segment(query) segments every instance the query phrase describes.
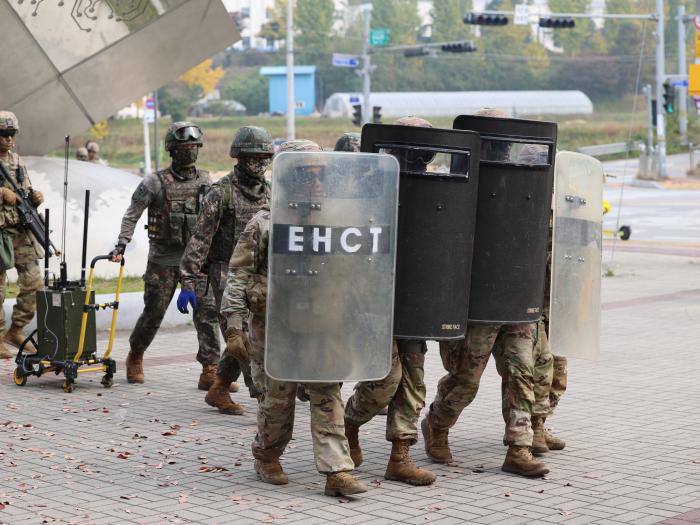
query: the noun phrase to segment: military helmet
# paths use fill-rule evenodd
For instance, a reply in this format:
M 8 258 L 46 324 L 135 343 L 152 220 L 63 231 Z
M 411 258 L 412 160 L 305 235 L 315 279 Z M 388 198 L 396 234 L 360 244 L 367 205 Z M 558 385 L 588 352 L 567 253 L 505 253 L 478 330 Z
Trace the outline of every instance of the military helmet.
M 272 137 L 268 130 L 264 128 L 256 126 L 243 126 L 235 133 L 230 149 L 230 156 L 235 159 L 241 155 L 273 155 L 274 151 L 272 141 Z
M 202 139 L 203 133 L 199 126 L 189 121 L 173 122 L 168 128 L 164 140 L 165 148 L 168 152 L 177 145 L 186 144 L 195 144 L 200 147 L 203 145 Z
M 474 115 L 479 116 L 495 118 L 511 118 L 511 115 L 507 112 L 503 110 L 497 108 L 487 107 L 483 107 L 477 111 Z
M 422 127 L 433 128 L 432 124 L 428 121 L 422 118 L 414 116 L 405 116 L 407 117 L 402 117 L 396 120 L 394 124 L 408 126 Z
M 2 110 L 4 111 L 0 111 L 0 130 L 12 130 L 19 131 L 19 124 L 18 120 L 16 116 L 13 112 Z
M 88 160 L 88 152 L 87 148 L 83 147 L 81 147 L 76 150 L 76 159 L 84 161 Z
M 361 137 L 360 133 L 354 132 L 347 132 L 342 135 L 337 141 L 334 147 L 334 151 L 351 152 L 360 152 Z
M 85 146 L 86 150 L 89 152 L 99 153 L 100 149 L 99 144 L 93 141 L 88 141 Z

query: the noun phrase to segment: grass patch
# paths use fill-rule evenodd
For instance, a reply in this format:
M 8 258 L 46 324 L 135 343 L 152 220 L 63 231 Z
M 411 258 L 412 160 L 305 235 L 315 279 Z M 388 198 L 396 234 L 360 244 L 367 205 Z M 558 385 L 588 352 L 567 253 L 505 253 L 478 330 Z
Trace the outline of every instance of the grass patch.
M 97 294 L 114 294 L 116 290 L 117 278 L 93 278 L 93 288 Z M 130 276 L 122 278 L 122 286 L 121 293 L 134 292 L 142 292 L 144 288 L 143 278 L 134 276 Z M 9 282 L 7 289 L 6 298 L 16 298 L 19 290 L 16 282 Z

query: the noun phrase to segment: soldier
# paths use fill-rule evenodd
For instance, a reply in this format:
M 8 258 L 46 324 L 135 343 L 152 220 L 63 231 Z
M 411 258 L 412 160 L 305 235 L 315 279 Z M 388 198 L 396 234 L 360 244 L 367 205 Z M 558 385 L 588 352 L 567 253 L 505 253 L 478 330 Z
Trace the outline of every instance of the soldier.
M 393 444 L 385 475 L 388 480 L 399 481 L 414 485 L 429 485 L 436 481 L 436 476 L 431 471 L 417 467 L 412 461 L 409 454 L 409 447 L 417 443 L 417 425 L 421 410 L 425 405 L 424 362 L 427 349 L 426 343 L 421 341 L 399 340 L 394 342 L 392 350 L 392 367 L 387 377 L 379 381 L 361 382 L 357 384 L 353 395 L 347 402 L 345 412 L 345 431 L 354 463 L 357 467 L 364 461 L 359 441 L 359 428 L 388 406 L 386 430 L 386 439 Z M 417 117 L 404 117 L 397 120 L 395 124 L 424 127 L 433 127 L 428 121 Z
M 264 176 L 273 155 L 272 136 L 263 128 L 252 126 L 243 126 L 234 136 L 230 150 L 230 157 L 239 160 L 233 171 L 212 185 L 203 201 L 195 232 L 188 243 L 180 264 L 181 290 L 177 304 L 180 311 L 186 313 L 188 302 L 197 308 L 196 283 L 205 272 L 214 295 L 217 313 L 219 312 L 230 259 L 236 242 L 248 222 L 261 207 L 269 203 L 270 189 Z M 232 355 L 226 352 L 219 363 L 215 382 L 206 395 L 205 402 L 211 406 L 218 408 L 221 413 L 237 415 L 243 414 L 243 407 L 230 399 L 229 390 L 233 382 L 237 380 L 241 372 L 241 366 Z M 250 376 L 250 366 L 243 366 L 243 374 L 252 398 L 258 396 Z M 219 323 L 224 335 L 226 331 L 226 318 L 219 314 Z
M 76 160 L 83 161 L 88 161 L 89 157 L 87 148 L 83 147 L 81 147 L 76 150 Z
M 360 133 L 352 132 L 347 132 L 340 136 L 336 142 L 334 147 L 334 151 L 349 152 L 360 152 L 361 137 Z
M 277 485 L 288 484 L 288 479 L 280 464 L 279 459 L 292 437 L 297 383 L 272 379 L 266 375 L 264 368 L 265 316 L 267 291 L 268 251 L 270 228 L 270 216 L 269 205 L 265 205 L 248 224 L 239 239 L 230 262 L 226 288 L 224 293 L 221 312 L 227 319 L 227 349 L 241 362 L 250 361 L 254 380 L 261 393 L 257 416 L 258 430 L 252 445 L 255 470 L 264 482 Z M 366 492 L 367 487 L 350 474 L 354 467 L 344 433 L 340 385 L 336 383 L 309 383 L 312 440 L 316 465 L 319 472 L 327 476 L 324 493 L 332 497 Z M 318 145 L 308 140 L 296 140 L 284 143 L 279 151 L 322 151 Z M 306 183 L 313 186 L 320 183 L 321 165 L 304 165 L 304 174 L 319 174 Z M 245 321 L 250 318 L 249 339 L 243 329 Z
M 463 409 L 473 401 L 478 390 L 480 379 L 492 353 L 495 357 L 498 371 L 502 378 L 502 411 L 506 426 L 504 441 L 508 446 L 508 451 L 502 467 L 503 471 L 526 476 L 540 476 L 550 472 L 545 464 L 536 460 L 532 455 L 533 433 L 531 423 L 531 416 L 535 399 L 535 353 L 537 330 L 537 323 L 521 324 L 468 324 L 465 340 L 440 342 L 440 352 L 443 365 L 448 372 L 439 382 L 436 396 L 430 407 L 428 415 L 421 424 L 427 454 L 434 462 L 445 463 L 452 461 L 448 440 L 448 431 L 456 422 Z M 497 160 L 494 155 L 499 157 L 506 153 L 497 149 L 504 145 L 493 142 L 482 142 L 481 159 Z M 499 118 L 509 118 L 508 113 L 493 109 L 479 110 L 475 115 Z M 545 371 L 552 361 L 545 356 L 540 364 Z
M 88 161 L 94 163 L 106 166 L 107 162 L 99 156 L 100 148 L 97 142 L 92 141 L 88 141 L 85 146 L 88 154 Z
M 12 323 L 8 332 L 3 336 L 5 325 L 5 317 L 3 307 L 7 286 L 6 269 L 0 270 L 0 358 L 13 357 L 5 346 L 4 341 L 18 348 L 25 340 L 22 330 L 34 317 L 36 309 L 36 291 L 41 288 L 42 282 L 38 259 L 43 258 L 43 250 L 28 230 L 21 225 L 16 207 L 17 198 L 9 183 L 3 180 L 0 189 L 0 234 L 11 236 L 14 253 L 15 265 L 18 275 L 19 292 L 12 314 Z M 15 145 L 15 137 L 19 131 L 19 123 L 14 113 L 7 111 L 0 111 L 0 161 L 17 186 L 27 189 L 34 207 L 44 202 L 43 194 L 32 189 L 25 164 L 18 154 L 12 151 Z M 35 354 L 38 350 L 28 341 L 22 350 L 26 354 Z
M 137 222 L 144 211 L 148 209 L 149 258 L 145 274 L 144 310 L 139 318 L 129 339 L 130 347 L 126 362 L 127 368 L 126 375 L 129 383 L 144 383 L 143 355 L 157 332 L 180 279 L 179 266 L 183 252 L 196 223 L 201 197 L 210 185 L 209 173 L 195 167 L 199 149 L 203 145 L 201 128 L 190 122 L 177 122 L 170 125 L 165 136 L 165 148 L 173 159 L 170 166 L 153 174 L 147 175 L 134 191 L 131 203 L 124 216 L 116 246 L 111 253 L 113 261 L 118 262 L 131 239 Z M 203 368 L 197 387 L 206 391 L 214 382 L 216 365 L 219 359 L 218 321 L 212 294 L 203 290 L 202 296 L 193 317 L 199 343 L 198 359 Z

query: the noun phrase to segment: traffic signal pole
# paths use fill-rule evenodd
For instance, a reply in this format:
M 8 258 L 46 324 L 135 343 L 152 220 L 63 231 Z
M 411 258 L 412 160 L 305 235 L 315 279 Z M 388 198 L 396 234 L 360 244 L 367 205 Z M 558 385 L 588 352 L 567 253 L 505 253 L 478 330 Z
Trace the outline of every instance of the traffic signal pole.
M 371 20 L 372 4 L 362 4 L 363 22 L 363 37 L 364 41 L 363 50 L 363 68 L 361 72 L 363 79 L 362 123 L 364 125 L 370 121 L 370 112 L 372 107 L 370 103 L 371 87 L 371 72 L 372 68 L 371 64 L 370 45 L 370 34 Z
M 659 180 L 666 177 L 665 167 L 666 153 L 665 120 L 665 116 L 662 102 L 663 98 L 663 86 L 665 79 L 665 55 L 664 32 L 664 11 L 663 0 L 656 0 L 656 70 L 657 118 L 657 173 Z
M 287 140 L 295 140 L 295 113 L 296 109 L 295 96 L 295 88 L 294 83 L 295 79 L 294 68 L 294 53 L 293 30 L 294 26 L 293 21 L 293 0 L 288 0 L 287 5 L 286 44 L 287 91 Z
M 687 77 L 688 73 L 686 51 L 685 18 L 686 10 L 684 5 L 678 5 L 678 15 L 677 19 L 678 23 L 678 69 L 679 75 Z M 688 143 L 688 134 L 687 130 L 688 122 L 688 107 L 687 102 L 688 96 L 687 94 L 688 90 L 687 86 L 681 85 L 678 92 L 679 126 L 680 142 L 684 145 Z

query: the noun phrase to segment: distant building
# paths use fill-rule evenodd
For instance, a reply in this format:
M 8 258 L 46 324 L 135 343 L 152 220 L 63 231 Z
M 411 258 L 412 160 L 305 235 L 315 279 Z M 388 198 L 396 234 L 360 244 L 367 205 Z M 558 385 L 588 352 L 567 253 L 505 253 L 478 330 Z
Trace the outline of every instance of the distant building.
M 309 115 L 315 111 L 315 66 L 294 66 L 294 85 L 296 104 L 295 115 Z M 260 68 L 260 75 L 269 77 L 269 113 L 287 114 L 287 68 L 284 66 L 276 66 L 274 67 L 264 67 Z

